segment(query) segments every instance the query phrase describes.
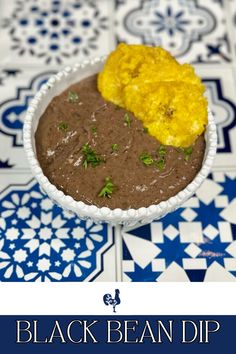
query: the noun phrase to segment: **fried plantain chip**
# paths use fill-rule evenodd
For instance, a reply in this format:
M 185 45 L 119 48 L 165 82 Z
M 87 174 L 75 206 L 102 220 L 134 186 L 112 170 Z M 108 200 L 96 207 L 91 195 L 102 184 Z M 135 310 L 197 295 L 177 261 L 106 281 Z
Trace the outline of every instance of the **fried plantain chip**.
M 205 88 L 200 79 L 195 73 L 193 67 L 188 64 L 180 64 L 166 51 L 159 47 L 149 47 L 142 45 L 128 45 L 121 43 L 116 50 L 110 54 L 104 66 L 103 71 L 99 73 L 98 80 L 98 88 L 104 98 L 134 113 L 137 118 L 143 121 L 149 132 L 163 144 L 179 147 L 185 147 L 190 145 L 204 132 L 207 122 L 207 99 L 203 96 Z

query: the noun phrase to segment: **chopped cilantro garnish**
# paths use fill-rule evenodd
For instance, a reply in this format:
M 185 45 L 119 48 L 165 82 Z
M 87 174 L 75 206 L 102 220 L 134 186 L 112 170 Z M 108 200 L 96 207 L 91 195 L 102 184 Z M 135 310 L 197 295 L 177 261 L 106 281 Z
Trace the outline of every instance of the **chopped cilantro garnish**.
M 128 113 L 125 113 L 124 117 L 124 121 L 127 126 L 130 127 L 131 126 L 131 122 L 132 122 L 130 117 Z
M 181 148 L 181 151 L 184 155 L 184 159 L 187 163 L 188 162 L 191 155 L 193 151 L 193 147 L 191 146 L 185 148 Z
M 162 145 L 161 144 L 158 151 L 158 155 L 161 157 L 164 157 L 166 154 L 166 146 Z
M 98 195 L 100 197 L 104 197 L 111 198 L 111 196 L 115 189 L 115 187 L 111 179 L 109 178 L 111 177 L 106 177 L 105 181 L 105 185 L 102 188 Z
M 68 94 L 68 102 L 73 103 L 75 103 L 79 101 L 79 97 L 77 93 L 73 91 L 69 91 Z
M 163 170 L 165 166 L 165 157 L 167 150 L 166 151 L 166 146 L 162 145 L 160 145 L 160 146 L 157 153 L 159 157 L 159 160 L 156 160 L 155 163 L 156 167 L 160 170 Z
M 116 144 L 112 144 L 111 147 L 113 152 L 118 151 L 119 147 L 119 145 L 115 143 Z
M 139 156 L 140 161 L 142 161 L 144 165 L 148 166 L 152 165 L 154 161 L 151 155 L 145 152 L 143 153 Z
M 82 146 L 82 152 L 84 156 L 84 158 L 83 165 L 85 169 L 87 168 L 89 164 L 91 164 L 93 168 L 94 167 L 98 165 L 102 162 L 102 159 L 87 143 Z
M 163 170 L 165 166 L 165 158 L 164 158 L 166 154 L 166 147 L 162 145 L 161 145 L 157 151 L 158 159 L 154 159 L 150 154 L 146 152 L 142 153 L 139 157 L 139 160 L 143 162 L 144 165 L 149 166 L 156 166 L 159 170 Z
M 161 160 L 155 161 L 155 163 L 156 167 L 160 170 L 163 170 L 165 166 L 165 162 L 164 158 L 159 159 Z
M 146 127 L 144 127 L 143 130 L 144 133 L 148 133 L 149 131 L 150 130 Z
M 64 122 L 60 122 L 58 126 L 59 130 L 63 131 L 67 131 L 68 127 L 68 124 Z
M 94 134 L 97 133 L 97 129 L 98 128 L 94 127 L 93 126 L 92 131 Z

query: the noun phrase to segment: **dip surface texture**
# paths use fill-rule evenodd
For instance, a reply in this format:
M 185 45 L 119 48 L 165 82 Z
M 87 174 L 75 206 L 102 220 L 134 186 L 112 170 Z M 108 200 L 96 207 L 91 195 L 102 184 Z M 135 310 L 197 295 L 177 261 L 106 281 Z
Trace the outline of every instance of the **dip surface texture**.
M 112 209 L 117 208 L 124 209 L 146 207 L 168 199 L 186 187 L 193 179 L 201 167 L 205 149 L 205 141 L 203 136 L 199 137 L 193 145 L 189 154 L 185 151 L 171 146 L 163 146 L 145 130 L 141 121 L 135 118 L 133 114 L 103 99 L 97 89 L 97 76 L 94 75 L 72 86 L 52 100 L 40 119 L 38 127 L 35 135 L 36 141 L 37 156 L 44 173 L 55 186 L 66 194 L 72 196 L 75 200 L 98 206 L 106 206 Z M 110 194 L 100 194 L 108 179 L 112 182 L 114 188 Z

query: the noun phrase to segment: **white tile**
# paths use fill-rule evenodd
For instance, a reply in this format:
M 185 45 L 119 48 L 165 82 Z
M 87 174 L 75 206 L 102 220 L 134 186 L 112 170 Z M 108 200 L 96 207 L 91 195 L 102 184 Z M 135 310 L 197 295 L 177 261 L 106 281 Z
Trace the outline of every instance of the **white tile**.
M 197 197 L 193 197 L 189 199 L 184 203 L 183 203 L 182 207 L 185 208 L 198 208 L 199 206 L 199 201 Z
M 204 235 L 206 235 L 209 239 L 213 240 L 219 233 L 218 229 L 217 229 L 211 225 L 208 225 L 203 231 Z
M 123 233 L 123 238 L 126 245 L 133 259 L 141 268 L 145 268 L 161 251 L 160 250 L 156 245 L 149 241 L 132 235 L 127 233 Z
M 214 162 L 214 166 L 221 167 L 219 168 L 225 169 L 227 165 L 227 167 L 235 166 L 236 156 L 236 126 L 234 125 L 229 132 L 229 138 L 230 142 L 231 150 L 230 152 L 221 153 L 216 154 L 215 160 Z M 235 104 L 235 99 L 234 99 L 230 101 Z M 234 113 L 230 115 L 234 117 Z M 233 87 L 232 90 L 234 90 Z
M 226 250 L 232 257 L 236 258 L 236 241 L 232 242 L 226 249 Z
M 195 259 L 191 259 L 185 258 L 187 259 L 183 259 L 183 268 L 186 269 L 207 269 L 207 264 L 206 259 L 202 258 Z
M 198 246 L 193 243 L 192 243 L 186 247 L 184 251 L 191 257 L 194 258 L 198 256 L 201 252 L 201 250 Z
M 224 264 L 226 269 L 230 271 L 236 271 L 236 259 L 234 258 L 224 258 Z
M 189 279 L 186 273 L 183 268 L 179 266 L 176 262 L 172 262 L 170 266 L 158 277 L 158 282 L 189 282 Z
M 160 272 L 165 270 L 166 268 L 166 266 L 165 259 L 160 259 L 156 258 L 158 259 L 154 259 L 151 264 L 152 264 L 152 271 L 155 272 Z
M 104 254 L 103 259 L 103 270 L 101 274 L 94 280 L 97 282 L 113 282 L 117 280 L 116 277 L 116 270 L 115 257 L 116 253 L 115 250 L 115 246 L 113 246 Z
M 227 221 L 233 224 L 236 224 L 236 197 L 219 215 Z
M 204 181 L 202 185 L 196 192 L 197 197 L 203 202 L 207 205 L 211 203 L 214 199 L 223 189 L 220 185 L 211 180 L 208 179 Z
M 231 171 L 227 171 L 226 174 L 230 179 L 235 179 L 236 177 L 236 172 Z
M 201 222 L 179 222 L 180 238 L 182 243 L 186 242 L 190 242 L 189 243 L 193 242 L 198 243 L 203 242 L 203 239 Z
M 5 171 L 1 171 L 0 176 L 0 191 L 4 190 L 4 189 L 10 185 L 17 184 L 25 184 L 29 182 L 33 177 L 31 173 L 16 173 L 15 171 L 11 171 L 6 173 Z
M 213 178 L 215 182 L 225 182 L 225 174 L 222 172 L 220 172 L 216 171 L 218 172 L 213 172 Z
M 131 282 L 131 278 L 126 274 L 124 272 L 123 275 L 122 281 L 125 282 Z
M 223 208 L 227 207 L 228 203 L 228 196 L 226 195 L 220 195 L 216 197 L 215 200 L 215 206 L 218 208 Z
M 134 272 L 135 266 L 135 264 L 133 260 L 123 260 L 122 264 L 123 268 L 123 272 Z
M 151 230 L 151 238 L 152 242 L 157 243 L 163 243 L 164 241 L 163 234 L 163 230 L 162 223 L 160 222 L 154 222 L 150 224 Z
M 195 211 L 190 208 L 186 208 L 181 214 L 181 215 L 185 220 L 191 222 L 189 221 L 193 221 L 196 218 L 197 214 Z
M 179 232 L 173 225 L 169 225 L 164 231 L 164 234 L 171 240 L 173 240 L 179 233 Z
M 223 267 L 217 262 L 213 262 L 209 268 L 207 270 L 205 275 L 204 282 L 234 282 L 236 281 L 236 277 L 235 277 L 231 274 Z
M 224 222 L 220 221 L 219 223 L 218 221 L 218 227 L 219 229 L 221 242 L 232 242 L 233 238 L 231 227 L 230 223 L 226 222 Z

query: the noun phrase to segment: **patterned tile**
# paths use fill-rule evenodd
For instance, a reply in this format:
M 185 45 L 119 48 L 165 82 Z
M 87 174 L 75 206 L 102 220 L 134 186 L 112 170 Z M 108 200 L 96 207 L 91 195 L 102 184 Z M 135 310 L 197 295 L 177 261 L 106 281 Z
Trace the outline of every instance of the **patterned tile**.
M 236 160 L 236 146 L 234 137 L 236 133 L 236 93 L 233 68 L 229 66 L 220 67 L 220 71 L 218 66 L 212 66 L 210 70 L 205 67 L 200 66 L 196 66 L 196 70 L 201 77 L 202 77 L 207 89 L 207 96 L 210 108 L 216 120 L 218 137 L 218 153 L 215 164 L 218 166 L 232 165 L 232 155 Z
M 217 275 L 214 274 L 214 269 L 221 269 L 220 274 L 220 281 L 225 273 L 225 279 L 234 277 L 235 282 L 236 280 L 236 168 L 234 173 L 221 172 L 224 178 L 219 183 L 217 173 L 213 173 L 200 188 L 193 199 L 194 201 L 190 209 L 191 200 L 186 203 L 183 207 L 150 225 L 146 225 L 138 228 L 126 230 L 122 232 L 123 242 L 123 280 L 134 281 L 173 281 L 180 280 L 199 281 L 217 279 Z M 224 201 L 224 206 L 220 205 L 217 201 L 220 196 Z M 217 188 L 209 188 L 209 183 L 214 183 Z M 189 214 L 192 213 L 191 221 L 189 221 Z M 195 202 L 197 197 L 198 203 Z
M 107 53 L 110 49 L 109 40 L 109 24 L 108 13 L 109 3 L 104 0 L 95 1 L 59 0 L 54 0 L 50 1 L 44 0 L 37 1 L 33 0 L 24 0 L 12 1 L 2 0 L 1 5 L 1 59 L 3 63 L 7 63 L 12 62 L 25 65 L 57 65 L 72 63 L 78 60 Z M 98 43 L 103 43 L 102 47 Z
M 229 23 L 229 31 L 231 36 L 233 53 L 232 53 L 234 56 L 234 63 L 235 65 L 236 57 L 236 40 L 235 36 L 236 24 L 236 4 L 234 0 L 228 0 L 226 3 L 227 7 Z
M 114 238 L 112 228 L 106 225 L 96 225 L 89 221 L 82 221 L 72 214 L 64 211 L 53 203 L 41 190 L 35 180 L 22 184 L 12 184 L 5 188 L 0 194 L 0 281 L 85 281 L 100 280 L 104 278 L 108 281 L 115 281 L 115 267 Z
M 135 0 L 131 1 L 125 0 L 116 0 L 116 37 L 118 42 L 123 41 L 130 43 L 143 43 L 151 45 L 158 45 L 162 46 L 182 61 L 190 62 L 211 63 L 226 63 L 231 61 L 231 57 L 226 24 L 226 18 L 223 9 L 222 1 L 188 0 Z
M 11 78 L 13 78 L 17 76 L 17 75 L 22 71 L 18 69 L 20 68 L 14 68 L 8 69 L 4 67 L 0 69 L 0 89 L 2 86 L 6 86 L 5 87 L 11 82 Z
M 0 158 L 0 168 L 9 169 L 28 170 L 28 162 L 26 161 L 25 154 L 23 149 L 22 132 L 24 116 L 30 101 L 41 85 L 47 81 L 50 76 L 57 72 L 56 71 L 37 68 L 21 68 L 20 70 L 6 69 L 5 72 L 12 72 L 13 74 L 5 78 L 5 82 L 0 88 L 0 148 L 2 151 Z
M 236 24 L 236 6 L 234 1 L 208 0 L 88 0 L 14 0 L 10 2 L 3 0 L 0 4 L 1 50 L 0 67 L 0 281 L 232 281 L 236 280 L 236 141 L 236 51 L 231 51 L 236 45 L 234 33 Z M 64 212 L 47 198 L 29 173 L 22 144 L 22 130 L 24 115 L 31 98 L 48 77 L 63 66 L 82 59 L 107 53 L 120 41 L 161 45 L 169 50 L 181 61 L 192 62 L 206 84 L 209 103 L 217 122 L 218 136 L 218 151 L 213 172 L 194 196 L 181 208 L 163 219 L 135 229 L 116 230 L 104 225 L 97 225 L 79 220 L 73 215 Z

